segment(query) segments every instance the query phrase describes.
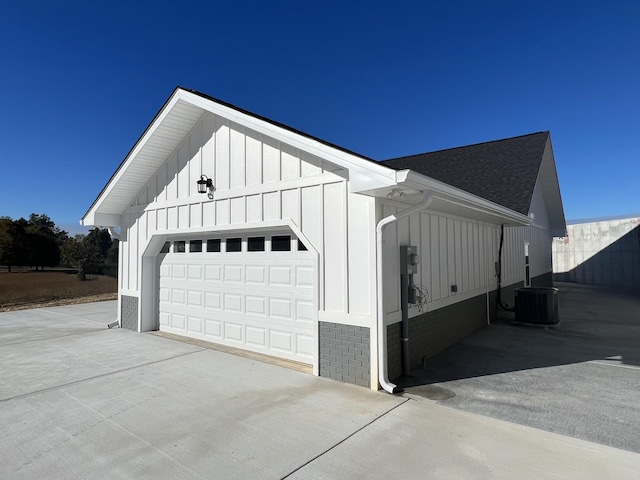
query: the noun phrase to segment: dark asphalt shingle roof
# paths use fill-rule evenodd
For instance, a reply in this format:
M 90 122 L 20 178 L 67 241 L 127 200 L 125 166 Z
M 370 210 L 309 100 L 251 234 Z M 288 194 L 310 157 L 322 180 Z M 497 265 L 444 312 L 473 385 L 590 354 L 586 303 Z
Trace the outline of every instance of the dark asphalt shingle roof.
M 528 214 L 534 189 L 547 141 L 549 137 L 549 132 L 539 132 L 532 134 L 433 152 L 392 159 L 380 162 L 384 165 L 397 170 L 410 169 L 526 215 Z

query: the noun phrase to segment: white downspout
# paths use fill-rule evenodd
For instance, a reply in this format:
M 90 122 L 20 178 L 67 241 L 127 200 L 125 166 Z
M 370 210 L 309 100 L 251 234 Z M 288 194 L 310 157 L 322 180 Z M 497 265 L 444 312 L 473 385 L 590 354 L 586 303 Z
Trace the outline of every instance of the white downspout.
M 389 381 L 388 376 L 387 347 L 386 349 L 387 338 L 384 317 L 385 307 L 384 309 L 382 252 L 383 240 L 383 229 L 389 224 L 429 206 L 433 199 L 431 193 L 424 191 L 422 201 L 418 204 L 410 207 L 397 213 L 384 218 L 379 221 L 376 228 L 376 239 L 377 243 L 376 254 L 377 305 L 377 327 L 378 349 L 378 379 L 381 386 L 388 392 L 393 394 L 403 390 Z

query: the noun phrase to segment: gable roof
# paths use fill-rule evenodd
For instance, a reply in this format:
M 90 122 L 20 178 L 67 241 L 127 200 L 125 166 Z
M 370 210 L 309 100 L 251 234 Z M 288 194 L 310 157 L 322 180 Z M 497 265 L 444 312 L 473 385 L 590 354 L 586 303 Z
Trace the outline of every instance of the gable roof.
M 151 177 L 164 162 L 168 156 L 180 143 L 205 112 L 214 113 L 274 139 L 304 150 L 349 171 L 351 181 L 350 186 L 360 190 L 395 185 L 397 172 L 373 160 L 294 129 L 285 125 L 265 118 L 199 92 L 177 87 L 161 108 L 119 166 L 81 220 L 82 225 L 120 226 L 120 215 L 128 207 Z
M 427 190 L 433 194 L 432 209 L 495 223 L 514 225 L 526 225 L 532 221 L 527 216 L 483 197 L 414 171 L 394 168 L 276 122 L 196 91 L 177 87 L 155 116 L 88 210 L 80 222 L 84 225 L 119 226 L 122 220 L 121 216 L 135 201 L 137 195 L 205 113 L 209 112 L 256 132 L 322 159 L 336 166 L 347 175 L 349 192 L 387 198 L 403 199 L 401 203 L 411 202 Z M 202 200 L 193 198 L 185 201 L 197 202 Z
M 522 136 L 432 152 L 392 159 L 380 163 L 395 169 L 410 169 L 487 199 L 525 215 L 528 214 L 532 197 L 547 141 L 549 137 L 549 132 L 540 132 Z

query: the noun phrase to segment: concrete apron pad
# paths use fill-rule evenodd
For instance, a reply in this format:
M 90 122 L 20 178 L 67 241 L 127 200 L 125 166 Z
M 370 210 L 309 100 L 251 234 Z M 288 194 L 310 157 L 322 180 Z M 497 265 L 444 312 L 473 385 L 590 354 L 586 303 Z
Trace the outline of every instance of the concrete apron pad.
M 143 335 L 123 329 L 107 329 L 101 326 L 100 330 L 85 330 L 72 334 L 0 346 L 0 354 L 2 358 L 2 368 L 0 372 L 0 401 L 81 381 L 120 370 L 171 358 L 201 350 L 201 348 L 152 336 Z
M 117 308 L 116 302 L 111 301 L 98 303 L 26 310 L 0 313 L 0 347 L 7 345 L 75 334 L 105 329 L 107 325 L 115 320 Z
M 457 479 L 516 479 L 521 480 L 556 479 L 560 480 L 609 479 L 626 480 L 637 477 L 640 470 L 640 455 L 519 425 L 445 407 L 423 400 L 410 400 L 351 437 L 321 457 L 301 468 L 288 478 L 293 479 L 323 479 L 334 478 L 367 479 L 377 478 L 446 480 Z
M 155 479 L 196 478 L 283 478 L 406 400 L 263 363 L 207 349 L 171 359 L 125 370 L 3 402 L 0 411 L 0 477 L 16 479 L 49 478 L 151 478 Z M 144 337 L 159 341 L 184 345 L 155 337 L 136 335 L 137 340 Z M 141 359 L 132 358 L 132 365 Z

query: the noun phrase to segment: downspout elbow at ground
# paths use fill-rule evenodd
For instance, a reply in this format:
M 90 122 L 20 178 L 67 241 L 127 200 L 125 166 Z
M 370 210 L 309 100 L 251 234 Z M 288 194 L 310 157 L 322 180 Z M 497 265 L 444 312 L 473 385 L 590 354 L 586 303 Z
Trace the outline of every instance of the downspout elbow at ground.
M 378 355 L 378 380 L 383 389 L 389 393 L 400 393 L 402 389 L 389 381 L 388 376 L 387 341 L 386 330 L 384 318 L 385 309 L 384 300 L 382 256 L 383 236 L 384 228 L 388 225 L 429 206 L 433 199 L 431 193 L 425 191 L 421 202 L 397 213 L 384 218 L 379 221 L 376 227 L 376 270 L 377 292 L 377 323 Z

